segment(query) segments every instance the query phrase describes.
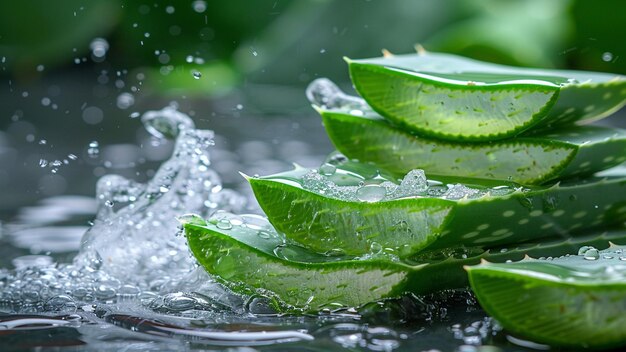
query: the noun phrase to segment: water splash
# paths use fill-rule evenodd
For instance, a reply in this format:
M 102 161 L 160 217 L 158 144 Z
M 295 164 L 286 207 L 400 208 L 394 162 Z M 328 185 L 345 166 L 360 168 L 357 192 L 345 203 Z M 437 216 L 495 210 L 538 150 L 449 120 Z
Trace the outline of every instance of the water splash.
M 195 261 L 188 251 L 185 238 L 181 236 L 176 216 L 192 212 L 207 218 L 218 209 L 239 212 L 246 204 L 245 198 L 232 190 L 222 188 L 220 178 L 212 168 L 208 149 L 213 145 L 213 131 L 195 129 L 192 119 L 177 110 L 175 106 L 169 106 L 161 110 L 147 112 L 141 117 L 145 127 L 154 137 L 177 139 L 172 157 L 162 165 L 151 180 L 144 184 L 116 175 L 108 175 L 101 178 L 97 185 L 98 210 L 93 225 L 82 238 L 80 251 L 71 264 L 55 264 L 43 257 L 21 257 L 14 272 L 2 271 L 2 291 L 0 295 L 0 305 L 10 311 L 31 312 L 44 311 L 54 306 L 56 310 L 74 311 L 82 304 L 90 302 L 114 302 L 127 299 L 136 299 L 149 302 L 160 294 L 172 293 L 177 289 L 192 290 L 216 284 L 206 276 L 201 280 L 193 280 L 197 275 Z M 98 148 L 97 142 L 90 143 L 90 148 Z M 196 287 L 191 287 L 185 280 L 196 283 Z
M 432 180 L 428 180 L 423 170 L 415 169 L 408 172 L 402 179 L 390 181 L 374 169 L 368 174 L 359 175 L 362 179 L 359 185 L 338 185 L 333 180 L 333 176 L 350 174 L 350 170 L 344 170 L 341 165 L 348 161 L 345 157 L 334 155 L 317 170 L 310 170 L 301 177 L 301 184 L 303 188 L 326 196 L 346 201 L 376 202 L 415 197 L 428 197 L 454 200 L 479 198 L 486 196 L 504 196 L 517 190 L 513 187 L 505 186 L 500 186 L 493 188 L 473 188 L 460 184 L 445 184 Z M 359 172 L 367 172 L 365 166 Z M 333 162 L 332 158 L 339 158 Z
M 327 109 L 337 109 L 346 110 L 355 115 L 363 115 L 372 109 L 365 103 L 363 99 L 346 94 L 333 82 L 326 78 L 319 78 L 310 83 L 306 90 L 306 96 L 311 103 L 320 107 Z
M 102 258 L 101 270 L 125 282 L 134 282 L 144 286 L 155 280 L 167 281 L 188 272 L 194 265 L 194 260 L 188 254 L 185 238 L 176 235 L 178 225 L 176 215 L 192 212 L 207 217 L 217 209 L 239 211 L 245 206 L 245 199 L 234 192 L 222 189 L 220 178 L 212 168 L 208 149 L 213 143 L 213 131 L 197 130 L 189 117 L 171 106 L 159 111 L 148 111 L 141 118 L 147 130 L 155 136 L 176 138 L 176 144 L 172 157 L 161 166 L 151 181 L 143 185 L 116 175 L 106 176 L 99 180 L 97 187 L 97 198 L 100 204 L 96 220 L 83 239 L 81 251 L 74 261 L 77 266 L 89 266 L 95 258 Z M 222 192 L 230 194 L 224 198 Z

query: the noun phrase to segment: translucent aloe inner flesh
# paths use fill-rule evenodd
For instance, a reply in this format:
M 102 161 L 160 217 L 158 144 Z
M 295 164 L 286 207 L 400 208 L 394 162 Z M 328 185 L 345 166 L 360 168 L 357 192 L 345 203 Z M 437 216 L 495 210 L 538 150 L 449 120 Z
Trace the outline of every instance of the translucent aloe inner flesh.
M 541 237 L 575 235 L 589 228 L 606 226 L 626 219 L 626 208 L 623 195 L 626 191 L 626 175 L 572 181 L 554 185 L 526 188 L 507 182 L 490 181 L 486 184 L 479 180 L 444 178 L 420 181 L 422 185 L 404 185 L 412 190 L 394 198 L 393 194 L 402 188 L 402 182 L 382 175 L 371 165 L 342 161 L 334 164 L 325 164 L 318 170 L 296 169 L 292 171 L 270 176 L 249 179 L 257 200 L 274 226 L 293 240 L 308 248 L 321 253 L 336 251 L 354 255 L 362 255 L 380 248 L 400 257 L 407 257 L 422 251 L 463 245 L 487 247 L 521 242 Z M 335 168 L 330 176 L 321 175 L 329 165 Z M 361 172 L 369 176 L 360 176 L 351 167 L 359 164 Z M 334 178 L 341 180 L 343 187 L 330 180 Z
M 359 60 L 348 60 L 352 80 L 359 94 L 378 112 L 396 124 L 426 135 L 452 140 L 495 140 L 514 136 L 537 125 L 554 125 L 582 120 L 593 120 L 608 115 L 623 105 L 626 98 L 626 80 L 621 75 L 576 71 L 530 69 L 491 64 L 445 54 L 425 53 Z
M 603 251 L 589 246 L 580 248 L 578 254 L 546 259 L 527 259 L 520 262 L 503 264 L 485 263 L 467 268 L 472 287 L 483 307 L 503 324 L 505 328 L 539 342 L 570 347 L 605 347 L 618 346 L 626 343 L 626 333 L 623 327 L 626 322 L 623 312 L 626 307 L 626 264 L 625 247 L 615 245 Z
M 352 158 L 375 163 L 381 167 L 397 174 L 403 174 L 414 168 L 421 168 L 433 174 L 506 180 L 510 180 L 524 184 L 540 184 L 550 180 L 595 172 L 614 166 L 626 160 L 626 132 L 622 130 L 592 126 L 564 128 L 554 132 L 489 143 L 452 143 L 413 135 L 392 126 L 375 114 L 352 109 L 318 109 L 323 118 L 324 125 L 333 144 L 343 153 Z

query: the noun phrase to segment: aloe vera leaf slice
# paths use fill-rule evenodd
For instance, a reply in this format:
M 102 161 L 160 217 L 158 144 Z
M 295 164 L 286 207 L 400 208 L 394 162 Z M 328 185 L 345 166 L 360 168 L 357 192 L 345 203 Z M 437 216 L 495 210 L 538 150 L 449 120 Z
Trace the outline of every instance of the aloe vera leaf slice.
M 428 138 L 416 136 L 395 128 L 374 113 L 350 111 L 339 109 L 327 110 L 318 108 L 329 137 L 337 149 L 348 157 L 374 163 L 391 172 L 399 175 L 416 168 L 423 169 L 432 174 L 508 180 L 523 184 L 539 184 L 556 179 L 587 174 L 606 169 L 626 161 L 626 130 L 595 126 L 572 126 L 553 132 L 501 141 L 480 143 L 454 143 Z
M 519 262 L 502 264 L 483 262 L 479 265 L 467 267 L 470 283 L 482 307 L 508 330 L 536 341 L 552 345 L 582 348 L 606 348 L 626 345 L 626 317 L 624 313 L 626 306 L 626 263 L 624 253 L 626 247 L 614 245 L 607 249 L 599 251 L 594 248 L 581 249 L 578 255 L 574 255 L 546 260 L 528 258 Z
M 350 163 L 336 164 L 334 175 L 324 178 L 318 171 L 297 167 L 293 170 L 269 176 L 248 179 L 259 204 L 277 230 L 284 233 L 292 240 L 315 251 L 323 253 L 339 248 L 350 255 L 363 255 L 380 246 L 401 257 L 408 257 L 421 251 L 462 245 L 487 247 L 522 242 L 548 236 L 576 234 L 586 229 L 604 226 L 626 220 L 626 172 L 609 177 L 595 177 L 558 183 L 550 186 L 519 187 L 506 182 L 489 181 L 448 178 L 432 178 L 428 189 L 414 195 L 397 199 L 389 198 L 378 201 L 363 201 L 353 197 L 354 192 L 359 192 L 361 182 L 393 181 L 373 172 L 361 177 L 345 165 Z M 462 194 L 454 199 L 436 193 L 447 186 L 483 190 L 476 198 Z M 328 180 L 341 178 L 343 186 L 328 185 Z M 317 177 L 312 186 L 308 184 L 311 176 Z M 377 170 L 375 166 L 369 164 L 370 169 Z M 365 169 L 368 165 L 364 163 L 360 168 Z M 327 185 L 320 189 L 317 185 Z
M 425 52 L 421 54 L 404 55 L 358 60 L 347 59 L 351 78 L 357 91 L 376 111 L 395 124 L 424 135 L 449 140 L 486 141 L 513 137 L 538 125 L 555 125 L 572 122 L 597 120 L 619 109 L 626 101 L 626 77 L 616 74 L 574 71 L 521 68 L 487 63 L 447 54 Z
M 419 263 L 401 263 L 385 255 L 363 259 L 342 255 L 331 256 L 315 253 L 294 244 L 287 244 L 287 239 L 268 225 L 258 226 L 260 217 L 243 215 L 239 223 L 224 226 L 223 220 L 203 222 L 197 220 L 184 220 L 184 228 L 191 251 L 201 265 L 211 274 L 234 291 L 243 294 L 259 294 L 276 298 L 281 310 L 298 309 L 317 311 L 326 308 L 357 307 L 370 302 L 403 295 L 408 292 L 424 294 L 444 289 L 465 287 L 468 281 L 462 266 L 477 264 L 485 258 L 495 262 L 503 262 L 507 260 L 519 260 L 526 254 L 548 256 L 568 253 L 582 245 L 593 245 L 599 248 L 608 247 L 608 241 L 626 243 L 626 231 L 620 230 L 578 238 L 526 245 L 506 250 L 480 251 L 470 254 L 458 254 L 443 260 L 426 261 Z M 253 226 L 246 225 L 250 217 L 255 221 Z

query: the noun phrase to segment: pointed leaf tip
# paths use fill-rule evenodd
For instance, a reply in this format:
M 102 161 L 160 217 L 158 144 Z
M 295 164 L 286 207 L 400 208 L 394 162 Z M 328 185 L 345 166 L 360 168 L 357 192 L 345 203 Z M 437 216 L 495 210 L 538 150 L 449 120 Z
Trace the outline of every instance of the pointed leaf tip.
M 421 44 L 417 43 L 414 46 L 414 48 L 417 54 L 419 55 L 423 55 L 427 53 L 427 52 L 423 46 Z
M 181 215 L 177 217 L 176 216 L 176 220 L 181 224 L 184 225 L 194 225 L 203 226 L 207 225 L 205 219 L 198 215 L 197 214 L 190 213 L 188 214 Z
M 320 106 L 316 104 L 311 104 L 312 108 L 319 114 L 322 114 L 324 111 L 324 109 Z
M 388 58 L 390 58 L 394 56 L 394 54 L 393 54 L 389 51 L 388 50 L 383 48 L 381 51 L 383 55 L 383 57 Z
M 349 57 L 345 56 L 343 56 L 343 60 L 347 63 L 350 64 L 352 61 Z
M 247 181 L 249 181 L 252 177 L 240 171 L 238 173 Z

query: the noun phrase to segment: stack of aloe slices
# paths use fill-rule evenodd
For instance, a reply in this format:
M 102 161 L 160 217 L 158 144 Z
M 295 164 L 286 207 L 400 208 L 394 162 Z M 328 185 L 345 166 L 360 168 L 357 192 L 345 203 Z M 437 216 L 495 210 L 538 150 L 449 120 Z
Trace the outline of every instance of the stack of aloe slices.
M 448 55 L 424 53 L 349 62 L 352 80 L 362 98 L 345 95 L 330 80 L 316 80 L 306 93 L 322 116 L 328 135 L 341 153 L 333 153 L 319 169 L 299 168 L 272 176 L 248 178 L 255 195 L 270 221 L 258 216 L 217 213 L 207 221 L 194 216 L 181 217 L 191 250 L 203 267 L 235 292 L 272 297 L 277 309 L 296 312 L 352 307 L 408 293 L 422 294 L 468 285 L 467 274 L 481 304 L 512 331 L 540 342 L 574 346 L 612 346 L 626 343 L 626 335 L 611 329 L 626 322 L 619 314 L 610 314 L 617 306 L 626 305 L 626 286 L 617 283 L 623 270 L 618 261 L 592 261 L 599 250 L 587 247 L 577 256 L 579 246 L 606 248 L 605 258 L 623 249 L 610 246 L 610 242 L 626 244 L 626 170 L 597 173 L 626 161 L 626 131 L 573 123 L 601 118 L 620 108 L 626 99 L 626 78 L 617 75 L 583 72 L 510 68 Z M 536 320 L 518 307 L 538 307 L 524 310 L 542 315 L 543 307 L 557 308 L 558 314 Z M 529 259 L 519 260 L 524 256 L 560 258 L 541 266 Z M 586 330 L 586 334 L 562 333 L 569 327 Z M 611 338 L 591 340 L 609 331 Z M 538 295 L 523 293 L 532 286 Z M 560 294 L 572 297 L 560 303 Z

